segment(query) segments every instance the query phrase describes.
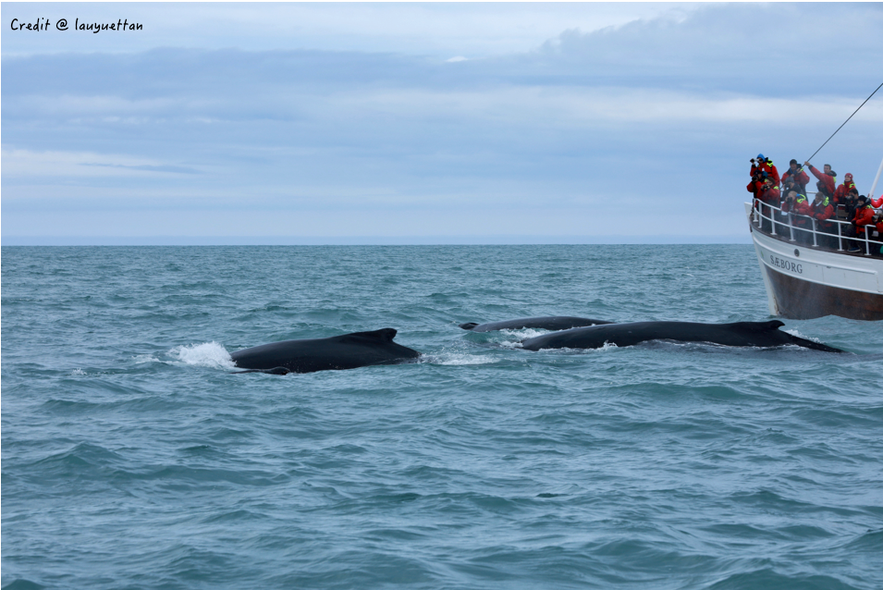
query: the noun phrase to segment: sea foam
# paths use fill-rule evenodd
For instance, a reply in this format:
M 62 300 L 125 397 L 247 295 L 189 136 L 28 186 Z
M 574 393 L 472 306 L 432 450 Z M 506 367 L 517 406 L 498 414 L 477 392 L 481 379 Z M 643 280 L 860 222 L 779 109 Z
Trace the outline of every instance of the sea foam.
M 226 349 L 217 342 L 214 341 L 206 343 L 177 346 L 171 349 L 168 353 L 174 360 L 188 365 L 215 368 L 230 369 L 235 368 L 235 364 Z

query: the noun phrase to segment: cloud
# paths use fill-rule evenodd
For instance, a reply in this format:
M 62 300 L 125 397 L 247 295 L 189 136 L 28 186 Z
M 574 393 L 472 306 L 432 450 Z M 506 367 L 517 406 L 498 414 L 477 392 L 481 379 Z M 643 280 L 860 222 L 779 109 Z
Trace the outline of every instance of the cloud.
M 837 92 L 863 91 L 879 78 L 879 63 L 883 56 L 876 40 L 883 25 L 883 10 L 880 5 L 771 3 L 699 4 L 696 10 L 680 19 L 668 18 L 643 19 L 594 31 L 568 30 L 547 42 L 526 61 L 525 67 L 543 71 L 584 72 L 574 83 L 583 83 L 584 79 L 617 80 L 619 85 L 692 89 L 696 91 L 723 90 L 760 95 L 829 94 L 836 83 Z M 848 31 L 849 42 L 832 31 Z
M 142 23 L 145 29 L 138 34 L 79 34 L 52 30 L 37 34 L 2 35 L 2 53 L 7 56 L 71 52 L 134 53 L 163 47 L 196 48 L 211 50 L 231 48 L 253 51 L 293 50 L 347 51 L 442 56 L 462 54 L 483 57 L 529 51 L 566 28 L 577 26 L 586 31 L 625 23 L 643 17 L 673 13 L 684 14 L 696 9 L 690 5 L 662 3 L 491 3 L 262 3 L 165 3 L 161 6 L 139 3 L 18 3 L 6 7 L 7 24 L 13 17 L 28 23 L 42 17 L 54 23 L 60 18 L 90 22 L 116 22 L 120 18 Z
M 118 154 L 102 154 L 91 152 L 75 152 L 53 151 L 39 152 L 23 149 L 3 149 L 2 154 L 3 175 L 5 181 L 21 179 L 39 178 L 43 180 L 49 178 L 116 177 L 147 176 L 157 174 L 196 174 L 200 172 L 192 167 L 175 165 L 156 160 L 141 158 Z
M 297 213 L 301 232 L 324 236 L 357 229 L 359 219 L 372 219 L 373 232 L 403 232 L 393 220 L 414 231 L 447 235 L 458 217 L 499 232 L 605 232 L 626 205 L 649 213 L 669 231 L 708 233 L 708 224 L 729 228 L 744 189 L 747 159 L 762 150 L 780 161 L 810 155 L 882 80 L 868 81 L 868 73 L 879 71 L 871 35 L 845 46 L 835 35 L 816 39 L 820 22 L 843 23 L 854 18 L 859 35 L 880 24 L 880 9 L 872 5 L 723 5 L 648 11 L 645 19 L 611 18 L 603 25 L 559 28 L 550 42 L 504 55 L 451 50 L 456 31 L 452 24 L 420 54 L 408 40 L 400 51 L 164 47 L 132 52 L 7 54 L 4 35 L 3 76 L 3 156 L 4 228 L 24 228 L 45 209 L 104 211 L 163 210 L 204 235 L 239 231 L 245 218 L 255 220 L 248 231 L 259 231 L 261 218 Z M 868 185 L 878 163 L 870 156 L 883 129 L 883 101 L 874 99 L 828 145 L 822 155 L 840 168 L 848 167 Z M 422 22 L 406 33 L 404 15 L 463 15 L 460 8 L 409 6 L 393 12 L 403 21 L 387 25 L 397 35 L 417 35 L 428 25 Z M 459 33 L 470 38 L 488 15 L 515 18 L 498 7 L 481 5 Z M 330 28 L 333 10 L 312 5 L 309 9 Z M 652 220 L 629 225 L 629 231 L 656 235 Z M 685 204 L 701 203 L 704 222 L 683 211 Z M 219 20 L 246 9 L 239 5 L 213 14 Z M 263 224 L 266 232 L 292 227 L 276 221 Z M 374 5 L 356 9 L 378 17 L 385 9 Z M 819 74 L 840 67 L 844 78 Z

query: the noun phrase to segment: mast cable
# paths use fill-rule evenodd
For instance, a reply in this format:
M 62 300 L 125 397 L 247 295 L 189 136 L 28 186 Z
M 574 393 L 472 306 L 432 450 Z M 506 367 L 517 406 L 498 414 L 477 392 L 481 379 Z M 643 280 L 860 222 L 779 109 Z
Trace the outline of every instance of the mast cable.
M 816 151 L 812 156 L 805 161 L 810 161 L 834 136 L 864 105 L 879 89 L 883 86 L 883 82 L 871 94 L 847 119 Z

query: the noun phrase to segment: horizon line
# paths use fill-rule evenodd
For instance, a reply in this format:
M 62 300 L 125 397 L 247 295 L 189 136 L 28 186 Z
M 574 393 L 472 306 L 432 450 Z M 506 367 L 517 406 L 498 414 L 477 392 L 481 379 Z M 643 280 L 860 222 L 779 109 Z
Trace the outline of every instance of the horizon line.
M 601 237 L 573 236 L 533 236 L 512 235 L 508 236 L 404 236 L 400 237 L 358 236 L 347 237 L 331 236 L 309 237 L 274 236 L 0 236 L 0 245 L 5 246 L 311 246 L 402 245 L 570 245 L 674 245 L 751 244 L 750 235 L 686 236 L 657 235 L 653 236 L 605 236 Z

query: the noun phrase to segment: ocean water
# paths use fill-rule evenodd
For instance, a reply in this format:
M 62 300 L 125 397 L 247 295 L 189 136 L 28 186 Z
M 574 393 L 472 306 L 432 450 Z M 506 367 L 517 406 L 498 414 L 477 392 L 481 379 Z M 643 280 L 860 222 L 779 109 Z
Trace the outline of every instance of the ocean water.
M 883 589 L 883 324 L 835 318 L 786 322 L 785 330 L 850 351 L 843 355 L 799 349 L 736 349 L 704 344 L 657 343 L 589 351 L 524 351 L 517 343 L 537 330 L 475 334 L 456 325 L 542 315 L 576 315 L 610 320 L 759 321 L 769 319 L 759 268 L 751 245 L 533 246 L 171 247 L 4 247 L 2 251 L 2 588 L 15 589 L 421 588 L 430 589 L 562 588 L 673 589 Z M 418 363 L 282 376 L 231 373 L 230 351 L 278 340 L 321 337 L 386 327 L 398 329 L 397 342 L 424 353 Z

